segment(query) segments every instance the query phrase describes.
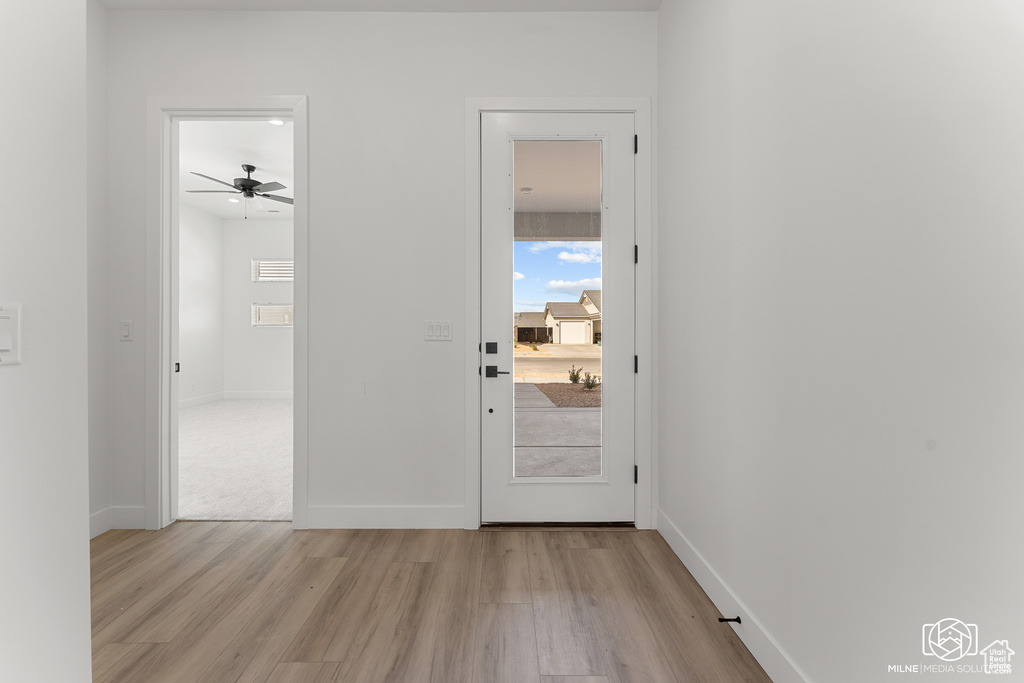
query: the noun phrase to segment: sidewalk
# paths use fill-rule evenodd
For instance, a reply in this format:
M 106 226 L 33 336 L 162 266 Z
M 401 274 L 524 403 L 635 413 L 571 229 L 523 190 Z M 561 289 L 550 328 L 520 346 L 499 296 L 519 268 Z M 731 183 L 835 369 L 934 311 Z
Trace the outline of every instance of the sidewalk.
M 558 408 L 533 384 L 516 382 L 514 386 L 515 424 L 515 447 L 514 452 L 516 476 L 592 476 L 601 474 L 601 408 Z

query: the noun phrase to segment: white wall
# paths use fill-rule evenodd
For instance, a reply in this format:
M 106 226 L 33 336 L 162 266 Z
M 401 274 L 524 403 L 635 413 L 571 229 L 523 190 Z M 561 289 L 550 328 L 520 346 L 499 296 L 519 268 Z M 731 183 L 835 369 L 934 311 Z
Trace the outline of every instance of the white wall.
M 224 225 L 223 285 L 224 289 L 224 385 L 227 398 L 283 398 L 293 396 L 293 327 L 254 328 L 251 323 L 251 303 L 294 303 L 294 285 L 290 282 L 272 282 L 252 283 L 251 278 L 251 259 L 256 258 L 292 258 L 294 254 L 293 223 L 288 221 L 225 220 Z
M 223 398 L 225 369 L 225 354 L 224 292 L 224 227 L 221 219 L 181 203 L 179 208 L 179 354 L 181 369 L 179 380 L 179 401 L 183 407 Z
M 111 479 L 111 343 L 115 328 L 110 318 L 109 305 L 110 288 L 109 269 L 110 244 L 107 212 L 108 190 L 107 148 L 109 143 L 107 131 L 108 111 L 107 10 L 96 0 L 89 0 L 87 7 L 87 50 L 86 61 L 88 85 L 86 118 L 88 130 L 87 141 L 87 157 L 90 171 L 87 176 L 88 244 L 88 336 L 90 533 L 94 536 L 110 529 Z
M 978 625 L 981 645 L 1004 638 L 1020 653 L 1024 637 L 1018 606 L 1024 604 L 1024 547 L 1020 544 L 1024 472 L 1024 307 L 1024 125 L 1024 8 L 1001 0 L 869 0 L 853 3 L 666 0 L 660 14 L 659 46 L 661 372 L 660 528 L 726 613 L 742 613 L 741 633 L 779 682 L 799 679 L 762 635 L 769 634 L 809 682 L 891 681 L 888 664 L 938 662 L 921 654 L 921 625 L 951 616 Z
M 462 526 L 465 489 L 464 311 L 465 307 L 465 97 L 470 96 L 653 96 L 656 86 L 656 17 L 653 13 L 525 14 L 111 12 L 111 138 L 112 257 L 124 264 L 113 275 L 113 315 L 142 319 L 144 313 L 146 194 L 146 96 L 152 94 L 308 94 L 310 135 L 309 494 L 313 525 L 382 525 L 385 518 L 409 525 Z M 116 347 L 114 410 L 122 426 L 115 444 L 113 495 L 118 505 L 144 504 L 144 343 Z M 424 319 L 453 319 L 458 339 L 450 345 L 422 341 Z M 243 45 L 266 47 L 248 55 L 259 68 L 251 73 L 210 66 L 236 64 Z
M 5 6 L 0 31 L 0 94 L 3 99 L 4 124 L 0 129 L 0 184 L 8 198 L 0 236 L 0 303 L 22 303 L 22 364 L 0 367 L 0 513 L 4 556 L 0 594 L 0 676 L 10 681 L 64 681 L 72 683 L 90 681 L 89 524 L 89 471 L 87 270 L 87 215 L 91 217 L 86 177 L 94 169 L 87 168 L 86 145 L 96 141 L 94 129 L 87 128 L 86 3 L 72 0 Z

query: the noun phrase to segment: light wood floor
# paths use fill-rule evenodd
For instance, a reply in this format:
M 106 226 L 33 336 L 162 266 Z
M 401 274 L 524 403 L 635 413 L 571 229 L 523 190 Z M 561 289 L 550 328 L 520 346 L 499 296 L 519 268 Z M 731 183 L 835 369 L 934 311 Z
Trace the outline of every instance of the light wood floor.
M 400 530 L 291 530 L 289 522 L 179 522 L 161 531 L 109 531 L 92 541 L 92 613 L 95 682 L 291 682 L 584 683 L 761 682 L 769 680 L 689 574 L 657 532 L 629 530 L 527 531 Z

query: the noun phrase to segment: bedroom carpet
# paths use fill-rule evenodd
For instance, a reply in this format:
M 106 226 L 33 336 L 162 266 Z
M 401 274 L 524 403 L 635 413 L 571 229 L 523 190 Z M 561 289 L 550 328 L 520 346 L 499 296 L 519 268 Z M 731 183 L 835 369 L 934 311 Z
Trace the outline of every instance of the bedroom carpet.
M 292 519 L 292 426 L 293 402 L 289 400 L 221 400 L 179 410 L 179 503 L 178 518 L 182 520 L 236 520 L 287 521 Z

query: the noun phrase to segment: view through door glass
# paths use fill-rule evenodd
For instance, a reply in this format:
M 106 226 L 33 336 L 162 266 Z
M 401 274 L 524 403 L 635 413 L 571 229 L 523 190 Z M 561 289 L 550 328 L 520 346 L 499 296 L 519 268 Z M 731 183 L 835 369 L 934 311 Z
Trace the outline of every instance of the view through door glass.
M 514 422 L 513 477 L 600 477 L 603 473 L 602 444 L 602 146 L 601 140 L 578 141 L 514 141 L 513 327 Z

